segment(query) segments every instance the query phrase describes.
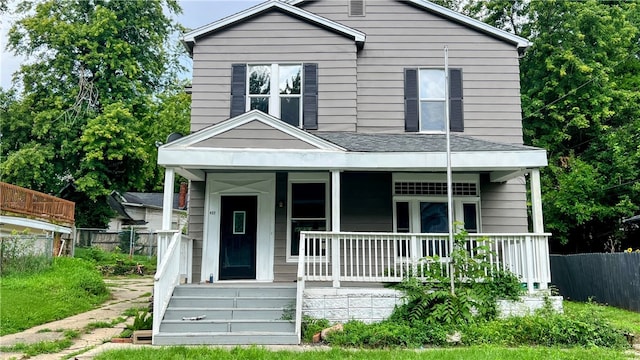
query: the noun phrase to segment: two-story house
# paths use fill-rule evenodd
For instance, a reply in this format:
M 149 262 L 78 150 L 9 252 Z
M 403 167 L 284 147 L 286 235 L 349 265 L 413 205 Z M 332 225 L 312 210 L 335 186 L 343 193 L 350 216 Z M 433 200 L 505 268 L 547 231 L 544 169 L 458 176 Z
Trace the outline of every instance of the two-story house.
M 183 40 L 193 60 L 191 134 L 159 147 L 158 163 L 165 168 L 166 199 L 172 194 L 175 173 L 189 179 L 188 238 L 164 233 L 155 288 L 154 343 L 298 343 L 301 313 L 336 320 L 358 318 L 368 321 L 379 320 L 399 300 L 378 284 L 400 280 L 408 263 L 431 254 L 447 259 L 449 231 L 447 185 L 447 125 L 450 129 L 453 216 L 470 234 L 470 239 L 491 238 L 497 265 L 515 272 L 530 289 L 545 288 L 549 281 L 547 237 L 543 230 L 539 169 L 547 164 L 545 150 L 523 145 L 520 93 L 519 58 L 531 43 L 524 39 L 424 0 L 325 0 L 319 1 L 283 0 L 266 2 L 187 33 Z M 286 307 L 295 309 L 293 325 L 279 316 Z M 530 184 L 532 234 L 529 230 L 526 184 Z M 165 208 L 166 229 L 170 229 L 170 208 Z M 254 307 L 268 312 L 258 316 Z

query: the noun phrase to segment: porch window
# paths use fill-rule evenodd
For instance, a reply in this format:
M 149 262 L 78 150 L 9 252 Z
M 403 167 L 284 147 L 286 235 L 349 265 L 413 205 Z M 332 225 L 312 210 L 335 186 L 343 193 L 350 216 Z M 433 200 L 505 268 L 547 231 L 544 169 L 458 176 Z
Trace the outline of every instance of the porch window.
M 444 174 L 428 174 L 394 174 L 393 184 L 394 198 L 394 231 L 401 233 L 419 233 L 448 234 L 449 228 L 447 198 L 447 186 Z M 479 179 L 478 175 L 468 174 L 458 174 L 454 176 L 452 187 L 453 193 L 453 209 L 454 221 L 461 222 L 468 233 L 478 233 L 480 229 L 480 208 Z M 447 241 L 430 241 L 429 244 L 422 244 L 422 256 L 440 255 L 448 246 Z M 402 253 L 398 256 L 406 256 L 411 255 Z
M 448 211 L 446 199 L 439 198 L 422 199 L 418 198 L 414 199 L 398 200 L 397 198 L 395 207 L 396 211 L 394 224 L 395 232 L 402 233 L 448 233 L 449 229 L 448 224 Z M 466 231 L 470 233 L 478 233 L 479 216 L 478 207 L 479 199 L 458 199 L 454 198 L 454 220 L 463 223 Z
M 299 255 L 300 233 L 303 231 L 326 231 L 328 225 L 329 215 L 328 204 L 329 204 L 327 187 L 328 183 L 328 178 L 320 180 L 308 174 L 290 174 L 289 191 L 288 224 L 288 232 L 287 247 L 288 251 L 287 258 L 290 259 Z M 315 244 L 314 248 L 318 255 L 324 250 L 324 244 Z

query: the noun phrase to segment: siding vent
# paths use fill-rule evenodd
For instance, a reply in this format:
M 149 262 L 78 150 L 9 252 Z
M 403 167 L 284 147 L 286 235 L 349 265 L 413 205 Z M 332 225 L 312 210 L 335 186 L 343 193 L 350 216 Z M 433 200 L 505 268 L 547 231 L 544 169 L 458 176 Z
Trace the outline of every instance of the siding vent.
M 394 190 L 395 195 L 447 195 L 447 186 L 446 182 L 396 182 Z M 477 196 L 477 183 L 453 183 L 453 196 Z
M 349 16 L 364 16 L 365 14 L 365 0 L 350 0 L 349 3 Z

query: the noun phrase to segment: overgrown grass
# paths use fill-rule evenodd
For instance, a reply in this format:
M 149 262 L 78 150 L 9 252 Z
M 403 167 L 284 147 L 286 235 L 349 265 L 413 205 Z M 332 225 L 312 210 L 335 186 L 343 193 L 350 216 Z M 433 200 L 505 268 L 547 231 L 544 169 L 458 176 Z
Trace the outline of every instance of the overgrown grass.
M 103 275 L 108 276 L 119 276 L 124 275 L 139 276 L 136 272 L 136 265 L 142 265 L 143 273 L 147 275 L 154 274 L 156 269 L 157 261 L 155 257 L 150 257 L 142 255 L 135 255 L 130 259 L 128 254 L 124 254 L 116 251 L 112 252 L 105 251 L 96 247 L 88 248 L 76 248 L 74 253 L 76 258 L 80 258 L 92 262 Z
M 362 360 L 394 359 L 421 360 L 428 359 L 449 360 L 469 359 L 480 360 L 509 359 L 530 360 L 548 359 L 566 360 L 583 360 L 600 359 L 617 360 L 630 358 L 623 353 L 607 349 L 593 348 L 589 349 L 577 348 L 570 349 L 548 348 L 506 348 L 491 346 L 445 349 L 407 350 L 360 350 L 356 351 L 336 349 L 326 350 L 292 351 L 270 351 L 259 347 L 226 349 L 203 347 L 181 347 L 147 348 L 108 351 L 98 355 L 93 359 L 100 360 L 140 360 L 207 359 L 228 360 L 243 359 L 284 360 L 292 359 L 309 360 L 328 360 L 339 359 Z
M 575 313 L 560 314 L 547 311 L 543 311 L 533 315 L 496 320 L 474 326 L 470 326 L 462 330 L 462 342 L 468 344 L 489 344 L 511 346 L 529 345 L 534 346 L 564 346 L 605 347 L 615 349 L 627 349 L 629 345 L 623 331 L 615 327 L 604 318 L 589 311 L 582 311 Z
M 610 306 L 602 305 L 591 302 L 586 302 L 564 301 L 563 305 L 566 314 L 588 313 L 595 314 L 600 317 L 607 319 L 613 326 L 636 335 L 636 337 L 640 336 L 640 312 L 635 312 Z
M 592 304 L 575 310 L 569 310 L 564 314 L 556 313 L 549 306 L 532 315 L 474 322 L 463 325 L 445 325 L 424 319 L 407 321 L 395 315 L 398 311 L 403 312 L 403 307 L 397 308 L 390 320 L 368 325 L 358 321 L 350 321 L 344 325 L 344 331 L 331 333 L 326 341 L 334 346 L 365 348 L 419 348 L 425 346 L 449 346 L 451 334 L 459 333 L 461 338 L 454 343 L 469 346 L 487 345 L 512 347 L 521 346 L 568 347 L 596 347 L 620 350 L 630 347 L 624 334 L 626 331 L 612 324 L 604 317 L 592 310 L 599 305 Z M 310 336 L 303 333 L 305 340 Z
M 41 324 L 71 316 L 94 308 L 108 299 L 109 293 L 100 274 L 93 265 L 84 260 L 64 257 L 55 259 L 53 265 L 50 269 L 34 274 L 16 274 L 0 278 L 0 335 L 12 334 Z

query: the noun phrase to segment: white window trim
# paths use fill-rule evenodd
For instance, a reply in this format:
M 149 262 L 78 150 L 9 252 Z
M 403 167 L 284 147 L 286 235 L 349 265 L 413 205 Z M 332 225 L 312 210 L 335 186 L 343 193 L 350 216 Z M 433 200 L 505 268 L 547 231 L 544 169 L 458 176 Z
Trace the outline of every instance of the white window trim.
M 444 131 L 432 130 L 423 130 L 422 127 L 422 106 L 421 106 L 423 102 L 444 102 L 444 107 L 448 106 L 448 99 L 447 101 L 448 93 L 448 85 L 449 77 L 446 73 L 444 68 L 434 67 L 422 67 L 418 69 L 418 116 L 419 132 L 427 134 L 442 134 L 446 132 L 446 127 Z M 421 70 L 440 70 L 444 73 L 445 77 L 445 93 L 443 98 L 429 98 L 425 97 L 423 98 L 420 90 L 421 88 Z M 444 122 L 445 122 L 444 126 L 447 127 L 447 120 L 445 117 Z M 446 114 L 446 108 L 445 111 Z
M 291 229 L 292 215 L 292 184 L 297 183 L 325 183 L 325 219 L 326 223 L 325 227 L 329 232 L 331 224 L 330 199 L 330 180 L 329 173 L 288 173 L 287 192 L 287 220 L 286 224 L 287 228 L 286 235 L 286 262 L 298 262 L 298 255 L 291 255 L 291 239 L 292 233 Z M 310 218 L 306 220 L 321 220 L 321 218 Z
M 397 233 L 397 202 L 409 202 L 410 229 L 410 233 L 421 233 L 420 214 L 420 202 L 443 203 L 447 204 L 447 198 L 440 196 L 411 196 L 404 195 L 400 196 L 394 196 L 393 207 L 393 231 Z M 454 208 L 454 221 L 464 222 L 464 217 L 463 204 L 476 204 L 476 216 L 477 232 L 481 233 L 482 229 L 480 209 L 480 196 L 457 196 L 453 198 Z
M 446 174 L 442 173 L 393 173 L 392 178 L 393 210 L 393 231 L 397 233 L 397 202 L 409 202 L 410 222 L 410 232 L 415 233 L 420 233 L 420 215 L 419 202 L 440 202 L 447 203 L 447 197 L 438 195 L 396 195 L 394 190 L 396 182 L 446 182 Z M 453 196 L 454 210 L 454 221 L 464 222 L 463 204 L 468 203 L 472 203 L 476 204 L 476 221 L 478 234 L 482 232 L 481 198 L 480 189 L 480 178 L 479 174 L 453 174 L 452 175 L 452 183 L 475 183 L 478 194 L 474 196 L 469 196 L 459 195 Z
M 246 103 L 245 107 L 246 111 L 250 111 L 251 103 L 251 98 L 260 97 L 269 97 L 269 114 L 279 119 L 281 119 L 280 97 L 296 97 L 300 99 L 299 114 L 299 122 L 298 127 L 303 128 L 303 109 L 304 65 L 303 63 L 275 63 L 271 64 L 265 63 L 248 63 L 246 70 L 246 78 L 245 82 L 246 86 Z M 294 95 L 285 95 L 279 94 L 279 66 L 299 65 L 301 68 L 300 72 L 301 84 L 300 94 Z M 253 66 L 270 66 L 270 94 L 250 94 L 250 68 Z

